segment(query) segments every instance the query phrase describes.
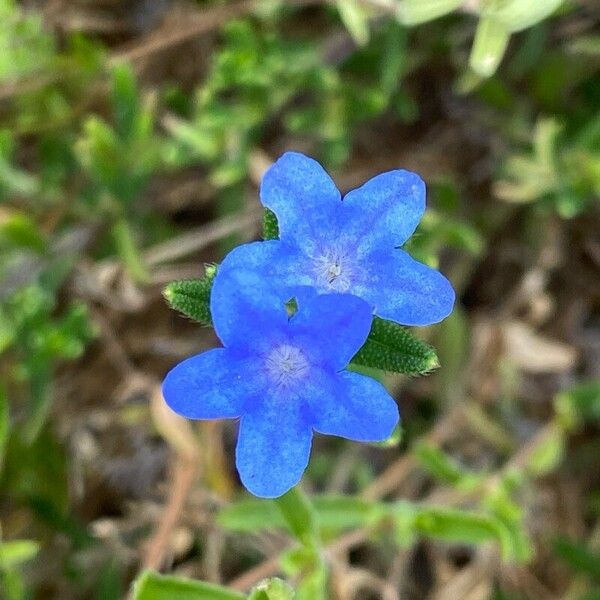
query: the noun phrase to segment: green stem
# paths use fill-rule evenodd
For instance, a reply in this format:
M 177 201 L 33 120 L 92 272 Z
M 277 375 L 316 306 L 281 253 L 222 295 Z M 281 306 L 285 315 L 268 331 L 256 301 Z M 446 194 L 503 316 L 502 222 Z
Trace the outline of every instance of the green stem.
M 328 596 L 327 591 L 328 570 L 323 551 L 316 511 L 309 498 L 301 492 L 300 488 L 293 488 L 285 494 L 275 500 L 290 530 L 303 546 L 303 565 L 301 579 L 296 596 L 297 600 L 325 600 Z
M 286 522 L 289 528 L 296 538 L 305 546 L 320 546 L 320 539 L 316 513 L 315 509 L 307 496 L 296 486 L 274 500 L 283 515 Z
M 150 278 L 149 274 L 143 262 L 137 245 L 134 238 L 133 233 L 126 219 L 120 216 L 113 225 L 112 232 L 117 247 L 117 251 L 123 262 L 129 274 L 136 283 L 145 283 L 149 282 Z

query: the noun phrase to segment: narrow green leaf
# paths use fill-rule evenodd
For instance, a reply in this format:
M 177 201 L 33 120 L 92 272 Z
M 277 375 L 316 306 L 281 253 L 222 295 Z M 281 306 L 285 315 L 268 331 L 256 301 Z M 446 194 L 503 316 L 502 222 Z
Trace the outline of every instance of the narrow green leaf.
M 139 283 L 147 283 L 150 278 L 147 269 L 142 260 L 139 249 L 129 222 L 125 218 L 120 218 L 113 225 L 112 231 L 118 253 L 122 260 L 129 274 L 133 280 Z
M 139 109 L 139 100 L 136 80 L 134 72 L 130 65 L 123 63 L 115 66 L 112 73 L 113 80 L 112 83 L 112 101 L 117 131 L 124 138 L 128 138 L 132 132 L 132 127 L 136 120 Z
M 238 592 L 216 585 L 194 580 L 172 576 L 166 576 L 150 571 L 146 571 L 135 582 L 133 588 L 133 600 L 244 600 L 245 596 Z
M 464 0 L 402 0 L 397 10 L 397 16 L 399 21 L 404 25 L 411 26 L 427 22 L 435 19 L 451 12 L 463 4 Z
M 263 215 L 263 236 L 264 240 L 270 240 L 279 238 L 279 231 L 277 218 L 274 212 L 269 209 L 265 208 Z
M 482 478 L 474 473 L 468 471 L 454 461 L 439 448 L 431 444 L 420 442 L 415 447 L 415 456 L 430 473 L 439 480 L 460 489 L 465 490 L 473 489 L 482 482 Z
M 448 541 L 470 543 L 478 543 L 499 538 L 498 525 L 493 517 L 485 514 L 445 508 L 424 507 L 417 509 L 414 522 L 416 530 L 422 534 Z
M 189 280 L 182 280 L 169 283 L 163 290 L 163 295 L 170 307 L 180 312 L 184 315 L 194 320 L 204 324 L 211 324 L 210 303 L 210 297 L 215 270 L 209 275 L 207 269 L 207 274 L 203 279 Z
M 507 26 L 501 21 L 492 17 L 482 16 L 477 27 L 469 61 L 470 66 L 474 72 L 483 77 L 489 77 L 494 74 L 504 55 L 510 36 Z
M 363 46 L 367 44 L 370 36 L 368 15 L 363 5 L 357 0 L 337 0 L 336 4 L 342 21 L 344 25 L 358 46 Z
M 271 578 L 261 582 L 253 588 L 247 600 L 294 600 L 294 591 L 292 587 L 284 581 L 278 578 Z
M 376 522 L 385 512 L 385 505 L 368 500 L 350 496 L 318 496 L 313 498 L 313 502 L 320 528 L 331 532 L 367 526 Z M 272 503 L 252 499 L 238 502 L 230 505 L 222 509 L 217 518 L 218 523 L 225 528 L 236 531 L 253 532 L 286 527 L 286 523 L 280 510 Z
M 555 470 L 562 460 L 565 451 L 566 437 L 564 430 L 557 425 L 553 425 L 549 430 L 542 443 L 534 449 L 529 458 L 527 466 L 528 471 L 533 475 L 538 476 L 543 476 Z
M 375 317 L 373 321 L 368 339 L 352 360 L 353 364 L 376 368 L 392 372 L 416 375 L 426 373 L 438 367 L 439 363 L 434 349 L 414 336 L 405 328 L 395 323 Z
M 563 0 L 536 0 L 532 1 L 516 0 L 492 0 L 491 2 L 483 3 L 483 13 L 486 15 L 502 21 L 510 32 L 516 32 L 531 27 L 549 16 L 562 4 Z

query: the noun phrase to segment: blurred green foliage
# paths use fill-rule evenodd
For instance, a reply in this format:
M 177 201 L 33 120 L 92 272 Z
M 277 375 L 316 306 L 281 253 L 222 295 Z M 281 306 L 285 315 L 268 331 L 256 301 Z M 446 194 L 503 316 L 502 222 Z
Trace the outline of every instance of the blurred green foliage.
M 308 148 L 330 168 L 345 165 L 364 126 L 413 127 L 424 109 L 411 81 L 427 71 L 451 71 L 445 93 L 475 101 L 494 148 L 493 189 L 497 203 L 522 203 L 533 215 L 546 214 L 568 219 L 594 211 L 600 194 L 599 37 L 585 31 L 557 44 L 547 17 L 569 15 L 576 7 L 558 0 L 486 0 L 462 14 L 457 0 L 337 1 L 334 6 L 320 7 L 320 22 L 338 32 L 325 40 L 296 21 L 296 8 L 264 1 L 254 15 L 225 22 L 205 76 L 191 92 L 170 85 L 149 90 L 139 82 L 133 64 L 112 60 L 107 44 L 86 34 L 53 32 L 39 13 L 10 0 L 0 0 L 0 425 L 0 488 L 4 502 L 30 514 L 34 525 L 13 540 L 0 537 L 0 585 L 8 600 L 21 600 L 42 593 L 27 571 L 55 535 L 63 535 L 68 547 L 62 567 L 79 597 L 118 598 L 124 593 L 121 569 L 106 555 L 102 568 L 82 575 L 77 552 L 96 541 L 70 511 L 69 464 L 51 419 L 58 372 L 66 362 L 78 359 L 96 336 L 92 300 L 71 284 L 80 258 L 95 266 L 104 260 L 119 262 L 136 286 L 152 282 L 152 269 L 144 262 L 143 249 L 174 229 L 161 213 L 141 200 L 156 179 L 190 168 L 205 170 L 217 196 L 216 213 L 239 211 L 255 153 L 278 133 L 277 146 Z M 218 520 L 226 530 L 252 532 L 285 527 L 298 541 L 282 561 L 287 574 L 299 580 L 296 598 L 324 598 L 327 576 L 322 549 L 340 532 L 364 527 L 383 542 L 404 547 L 421 537 L 468 544 L 495 542 L 506 560 L 527 561 L 533 552 L 521 499 L 535 480 L 556 470 L 565 456 L 570 436 L 600 418 L 600 388 L 593 380 L 559 393 L 539 444 L 524 462 L 495 474 L 464 467 L 442 447 L 415 439 L 435 417 L 409 423 L 402 443 L 428 477 L 464 499 L 464 510 L 402 501 L 377 502 L 354 496 L 293 497 L 279 503 L 240 500 L 221 510 Z M 408 250 L 433 266 L 442 248 L 463 256 L 480 256 L 488 247 L 496 215 L 466 209 L 461 199 L 461 175 L 444 171 L 429 181 L 431 206 Z M 465 400 L 461 377 L 469 332 L 465 316 L 459 310 L 442 326 L 438 354 L 444 367 L 437 381 L 438 397 L 455 402 Z M 201 583 L 147 573 L 136 582 L 134 596 L 140 600 L 168 598 L 241 598 L 240 594 Z M 184 314 L 207 323 L 211 270 L 206 280 L 170 286 L 164 294 Z M 558 539 L 554 551 L 584 579 L 591 594 L 597 587 L 597 550 L 572 540 Z M 405 332 L 411 342 L 415 355 L 390 358 L 390 371 L 419 373 L 438 364 L 432 348 Z M 473 408 L 471 416 L 485 434 L 509 452 L 514 439 L 488 415 Z M 253 600 L 283 600 L 292 596 L 286 583 L 269 579 L 250 593 Z M 369 464 L 352 474 L 357 489 L 373 478 Z M 265 239 L 277 236 L 276 224 L 266 214 Z M 344 26 L 355 43 L 336 35 Z M 422 361 L 410 370 L 405 363 L 416 358 Z M 319 481 L 319 463 L 315 459 L 315 480 Z M 371 365 L 366 350 L 361 365 Z M 206 300 L 198 313 L 197 298 Z

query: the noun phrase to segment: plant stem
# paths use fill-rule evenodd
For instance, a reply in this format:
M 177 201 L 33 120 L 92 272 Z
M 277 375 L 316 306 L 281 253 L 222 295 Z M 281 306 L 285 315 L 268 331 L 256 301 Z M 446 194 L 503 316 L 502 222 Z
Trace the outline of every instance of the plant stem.
M 129 274 L 136 283 L 145 283 L 149 282 L 150 278 L 149 274 L 143 262 L 137 245 L 134 238 L 130 225 L 124 217 L 119 217 L 113 225 L 112 232 L 117 247 L 117 251 L 123 262 Z

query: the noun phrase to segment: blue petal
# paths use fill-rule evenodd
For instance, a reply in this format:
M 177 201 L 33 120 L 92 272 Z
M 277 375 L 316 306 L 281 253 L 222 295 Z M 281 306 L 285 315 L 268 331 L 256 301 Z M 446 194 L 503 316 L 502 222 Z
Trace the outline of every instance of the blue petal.
M 372 321 L 372 310 L 368 303 L 355 296 L 348 294 L 327 294 L 313 297 L 306 295 L 300 297 L 298 311 L 290 321 L 290 336 L 300 341 L 307 353 L 318 358 L 318 362 L 323 365 L 330 365 L 333 370 L 343 369 L 364 343 L 369 333 Z
M 174 412 L 191 419 L 206 419 L 235 418 L 241 415 L 245 406 L 256 394 L 257 385 L 252 375 L 257 370 L 250 360 L 235 356 L 227 349 L 219 348 L 191 357 L 176 365 L 167 375 L 162 384 L 162 393 L 167 404 Z
M 424 326 L 441 321 L 452 311 L 455 299 L 455 293 L 449 281 L 439 272 L 415 260 L 402 250 L 395 249 L 387 252 L 374 252 L 364 257 L 364 267 L 361 279 L 353 287 L 352 292 L 369 302 L 377 316 L 406 325 Z
M 331 377 L 328 385 L 322 384 L 319 392 L 310 398 L 310 409 L 313 416 L 313 428 L 320 433 L 338 436 L 358 441 L 382 441 L 389 437 L 400 419 L 397 404 L 382 385 L 374 379 L 357 373 L 344 371 Z
M 296 272 L 297 259 L 294 251 L 277 240 L 242 245 L 230 252 L 218 268 L 212 289 L 210 302 L 213 325 L 218 336 L 226 347 L 257 350 L 257 344 L 269 344 L 270 334 L 275 335 L 287 326 L 288 317 L 284 304 L 293 294 L 293 284 L 302 283 L 302 277 Z
M 260 497 L 270 498 L 279 497 L 299 482 L 308 464 L 312 437 L 312 430 L 301 414 L 299 404 L 282 395 L 273 394 L 256 409 L 244 415 L 241 419 L 236 454 L 236 464 L 243 485 L 253 494 Z
M 260 195 L 263 205 L 274 211 L 278 219 L 280 237 L 282 241 L 296 244 L 300 248 L 306 248 L 325 239 L 331 235 L 331 227 L 337 213 L 341 208 L 341 196 L 335 184 L 320 164 L 314 160 L 299 153 L 287 152 L 280 157 L 266 172 L 261 182 Z
M 344 223 L 343 234 L 345 238 L 356 241 L 358 254 L 379 249 L 401 246 L 414 232 L 425 210 L 425 184 L 417 174 L 403 170 L 394 170 L 375 176 L 359 188 L 351 191 L 344 197 L 342 217 Z

